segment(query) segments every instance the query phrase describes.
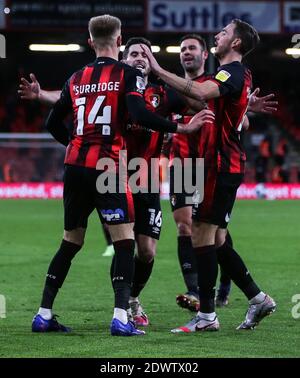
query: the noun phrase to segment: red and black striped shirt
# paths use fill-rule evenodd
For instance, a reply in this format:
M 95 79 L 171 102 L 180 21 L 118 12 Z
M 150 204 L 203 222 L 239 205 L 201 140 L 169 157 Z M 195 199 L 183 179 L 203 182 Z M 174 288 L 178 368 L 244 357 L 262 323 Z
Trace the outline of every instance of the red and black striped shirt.
M 215 125 L 210 123 L 211 124 L 204 124 L 197 133 L 189 134 L 174 134 L 173 137 L 170 150 L 170 162 L 171 166 L 174 158 L 180 158 L 183 164 L 185 158 L 204 158 L 204 162 L 205 166 L 210 167 L 216 166 L 217 162 L 217 129 Z M 191 115 L 181 114 L 174 114 L 172 119 L 187 124 L 192 117 Z M 211 76 L 203 73 L 202 75 L 192 80 L 201 83 L 211 78 Z M 207 106 L 211 111 L 215 112 L 215 99 L 207 100 Z
M 108 57 L 99 57 L 92 63 L 86 66 L 82 69 L 74 73 L 64 87 L 59 101 L 65 106 L 73 109 L 73 124 L 72 137 L 67 149 L 65 159 L 65 164 L 77 165 L 91 168 L 95 168 L 100 158 L 112 158 L 117 165 L 119 160 L 119 151 L 126 148 L 124 136 L 128 114 L 125 97 L 129 94 L 132 95 L 142 96 L 144 88 L 144 80 L 141 73 L 137 70 L 125 64 Z
M 127 127 L 126 139 L 128 155 L 129 159 L 137 157 L 145 159 L 150 164 L 152 158 L 157 158 L 160 156 L 164 137 L 164 132 L 154 131 L 138 124 L 134 123 L 129 120 Z M 144 92 L 144 99 L 148 110 L 161 116 L 166 117 L 170 116 L 172 112 L 180 110 L 185 107 L 185 104 L 181 98 L 171 89 L 161 85 L 157 85 L 148 83 Z
M 218 171 L 230 173 L 244 173 L 246 157 L 240 138 L 240 133 L 242 129 L 243 120 L 247 110 L 252 84 L 252 76 L 250 70 L 237 61 L 219 67 L 217 72 L 212 80 L 219 85 L 221 97 L 216 99 L 215 121 L 218 128 Z

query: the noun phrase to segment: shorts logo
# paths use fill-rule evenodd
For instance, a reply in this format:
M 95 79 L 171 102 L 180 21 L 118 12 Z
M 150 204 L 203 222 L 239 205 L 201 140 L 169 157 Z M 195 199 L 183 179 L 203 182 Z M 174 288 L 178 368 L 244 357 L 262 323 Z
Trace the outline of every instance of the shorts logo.
M 101 214 L 104 219 L 108 222 L 115 221 L 121 221 L 125 219 L 124 211 L 122 209 L 118 208 L 114 210 L 109 209 L 107 210 L 101 210 Z
M 228 212 L 225 217 L 225 221 L 227 224 L 230 220 L 230 215 Z
M 155 94 L 150 96 L 150 101 L 153 107 L 156 108 L 159 106 L 160 102 L 160 96 Z
M 170 199 L 171 201 L 172 206 L 175 207 L 176 205 L 177 200 L 176 195 L 172 195 Z
M 200 202 L 201 204 L 201 195 L 199 191 L 200 190 L 196 190 L 193 195 L 192 200 L 194 205 L 197 207 L 196 204 L 197 206 Z
M 232 75 L 228 72 L 224 70 L 222 70 L 214 77 L 218 80 L 222 82 L 226 82 L 230 77 Z

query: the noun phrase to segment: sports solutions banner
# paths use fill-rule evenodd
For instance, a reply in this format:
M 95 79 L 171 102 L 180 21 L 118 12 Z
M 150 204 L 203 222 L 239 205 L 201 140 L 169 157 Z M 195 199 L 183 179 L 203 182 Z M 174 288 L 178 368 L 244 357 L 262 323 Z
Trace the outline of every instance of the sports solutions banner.
M 61 199 L 63 195 L 63 183 L 59 182 L 55 183 L 0 183 L 0 199 Z M 300 184 L 271 184 L 268 183 L 264 184 L 242 184 L 239 189 L 237 195 L 237 199 L 258 199 L 277 200 L 300 199 Z M 168 186 L 162 186 L 162 199 L 168 199 Z
M 87 1 L 77 0 L 54 0 L 50 1 L 38 0 L 13 0 L 8 2 L 10 9 L 10 13 L 8 17 L 6 26 L 8 30 L 74 30 L 86 30 L 88 21 L 93 16 L 104 14 L 110 14 L 122 19 L 122 25 L 124 30 L 140 32 L 144 32 L 145 21 L 144 17 L 145 11 L 145 0 L 136 0 L 133 2 L 129 0 L 121 0 L 107 1 L 91 0 Z
M 177 0 L 149 0 L 148 7 L 148 31 L 161 32 L 161 31 L 178 32 L 216 32 L 220 30 L 234 18 L 239 18 L 251 24 L 261 33 L 279 33 L 281 29 L 280 18 L 280 1 L 245 1 L 241 2 L 231 1 L 195 1 L 189 0 L 185 1 Z

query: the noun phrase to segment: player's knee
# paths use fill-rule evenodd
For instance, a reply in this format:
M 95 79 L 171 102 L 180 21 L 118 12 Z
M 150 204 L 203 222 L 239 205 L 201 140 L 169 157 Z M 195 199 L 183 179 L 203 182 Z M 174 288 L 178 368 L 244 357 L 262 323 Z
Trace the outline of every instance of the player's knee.
M 217 248 L 221 247 L 225 242 L 226 241 L 227 229 L 218 229 L 216 235 L 215 243 L 216 247 Z
M 133 223 L 124 223 L 126 224 L 111 225 L 107 225 L 107 228 L 110 234 L 112 241 L 115 242 L 122 240 L 129 239 L 133 239 L 134 241 Z
M 82 247 L 84 243 L 85 231 L 85 229 L 80 228 L 73 230 L 69 231 L 65 230 L 64 231 L 63 239 L 67 241 Z
M 138 259 L 145 263 L 150 263 L 154 258 L 156 254 L 156 249 L 154 245 L 153 245 L 147 244 L 149 245 L 144 245 L 139 247 L 138 250 Z
M 191 230 L 191 223 L 187 222 L 180 222 L 176 224 L 178 225 L 177 226 L 178 236 L 190 236 L 192 231 Z
M 193 247 L 200 247 L 210 245 L 214 245 L 215 243 L 215 239 L 217 227 L 216 225 L 212 225 L 207 223 L 199 222 L 193 222 L 192 227 L 192 243 Z

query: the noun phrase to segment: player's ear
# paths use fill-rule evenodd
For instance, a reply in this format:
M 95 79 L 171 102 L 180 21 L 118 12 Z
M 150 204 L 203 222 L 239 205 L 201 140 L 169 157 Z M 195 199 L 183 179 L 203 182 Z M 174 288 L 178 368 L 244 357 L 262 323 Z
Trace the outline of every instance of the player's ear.
M 88 42 L 89 46 L 93 49 L 95 49 L 94 44 L 94 43 L 89 37 Z
M 122 44 L 122 37 L 120 34 L 117 38 L 117 47 L 120 47 Z
M 240 49 L 241 45 L 242 42 L 240 38 L 235 38 L 232 42 L 232 48 L 239 49 Z
M 205 61 L 208 57 L 208 51 L 206 50 L 203 51 L 203 57 Z

